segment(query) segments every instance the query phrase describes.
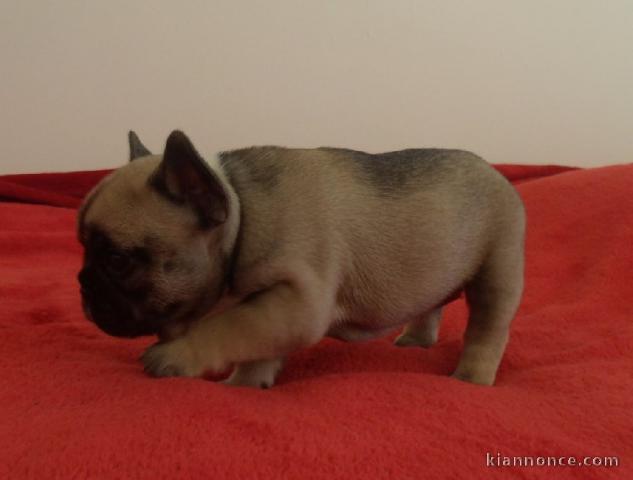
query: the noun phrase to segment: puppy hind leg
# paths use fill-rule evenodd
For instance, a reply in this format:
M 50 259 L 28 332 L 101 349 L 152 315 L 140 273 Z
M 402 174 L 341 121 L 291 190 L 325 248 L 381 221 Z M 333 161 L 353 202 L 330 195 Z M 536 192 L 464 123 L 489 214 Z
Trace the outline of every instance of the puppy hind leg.
M 469 319 L 464 338 L 464 348 L 453 377 L 477 384 L 486 385 L 493 385 L 509 336 L 510 325 L 518 308 L 523 288 L 523 250 L 517 244 L 517 248 L 497 249 L 475 277 L 466 287 L 466 297 L 470 311 Z
M 276 377 L 282 368 L 284 360 L 282 357 L 270 360 L 253 361 L 240 363 L 236 365 L 231 375 L 221 383 L 233 386 L 242 386 L 258 388 L 269 388 L 274 385 Z
M 400 335 L 394 340 L 394 345 L 403 347 L 412 346 L 419 346 L 424 348 L 428 348 L 437 342 L 442 312 L 441 307 L 413 320 L 407 324 Z

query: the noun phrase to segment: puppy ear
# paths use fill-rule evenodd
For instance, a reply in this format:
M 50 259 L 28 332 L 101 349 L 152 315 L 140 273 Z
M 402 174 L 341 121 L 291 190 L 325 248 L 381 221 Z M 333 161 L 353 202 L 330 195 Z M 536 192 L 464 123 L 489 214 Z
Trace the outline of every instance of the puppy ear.
M 228 214 L 228 198 L 221 181 L 198 153 L 189 139 L 183 132 L 175 130 L 168 137 L 162 160 L 157 170 L 151 179 L 151 185 L 170 200 L 180 204 L 186 204 L 194 209 L 199 216 L 201 228 L 211 228 L 226 221 Z
M 134 131 L 129 131 L 128 136 L 129 145 L 130 151 L 130 162 L 137 158 L 147 156 L 152 154 L 142 143 Z

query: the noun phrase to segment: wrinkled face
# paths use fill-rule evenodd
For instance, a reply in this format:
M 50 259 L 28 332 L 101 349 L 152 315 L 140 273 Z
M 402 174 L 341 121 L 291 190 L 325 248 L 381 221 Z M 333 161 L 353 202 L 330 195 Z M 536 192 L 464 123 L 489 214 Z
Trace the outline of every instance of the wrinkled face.
M 155 181 L 161 157 L 147 156 L 122 167 L 100 183 L 87 198 L 80 212 L 78 221 L 79 239 L 84 248 L 84 264 L 78 276 L 83 306 L 86 316 L 105 332 L 113 336 L 130 337 L 158 333 L 169 325 L 194 319 L 212 306 L 221 294 L 227 261 L 221 250 L 221 229 L 201 222 L 198 212 L 188 201 L 181 201 L 161 190 L 165 185 Z
M 116 336 L 132 337 L 157 333 L 169 323 L 195 318 L 196 314 L 207 305 L 212 304 L 219 294 L 212 274 L 214 269 L 205 245 L 200 242 L 190 242 L 180 248 L 162 242 L 160 237 L 146 238 L 141 242 L 120 244 L 96 225 L 88 230 L 85 243 L 84 265 L 78 276 L 81 287 L 82 304 L 86 315 L 108 334 Z

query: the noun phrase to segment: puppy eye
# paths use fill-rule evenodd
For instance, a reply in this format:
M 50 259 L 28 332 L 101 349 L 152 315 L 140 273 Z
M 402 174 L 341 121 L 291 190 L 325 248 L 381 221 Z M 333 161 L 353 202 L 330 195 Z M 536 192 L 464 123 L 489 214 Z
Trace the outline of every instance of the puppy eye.
M 122 273 L 127 270 L 130 264 L 130 260 L 128 256 L 117 252 L 110 252 L 106 258 L 106 263 L 108 268 L 115 273 Z

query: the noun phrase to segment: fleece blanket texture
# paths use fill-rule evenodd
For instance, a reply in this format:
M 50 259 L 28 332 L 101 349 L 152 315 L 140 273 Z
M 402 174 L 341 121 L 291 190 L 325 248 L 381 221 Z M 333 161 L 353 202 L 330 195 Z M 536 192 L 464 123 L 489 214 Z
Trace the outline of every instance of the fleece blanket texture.
M 0 382 L 0 479 L 140 478 L 147 479 L 435 479 L 532 478 L 633 479 L 633 164 L 584 170 L 559 167 L 503 166 L 497 167 L 515 183 L 526 204 L 528 219 L 525 293 L 495 387 L 474 386 L 448 377 L 457 362 L 467 312 L 462 298 L 447 306 L 438 344 L 429 349 L 393 347 L 393 336 L 353 345 L 330 339 L 291 355 L 276 387 L 266 390 L 227 387 L 209 380 L 176 378 L 153 379 L 144 374 L 137 358 L 154 339 L 122 340 L 108 337 L 83 318 L 76 279 L 82 255 L 74 232 L 76 208 L 83 194 L 107 172 L 0 176 Z M 577 463 L 619 463 L 615 466 L 553 466 L 550 457 L 573 457 Z

